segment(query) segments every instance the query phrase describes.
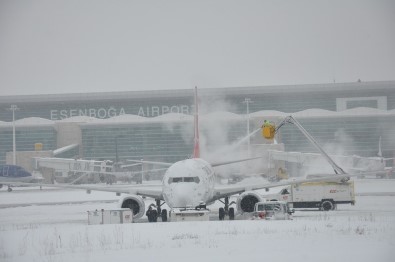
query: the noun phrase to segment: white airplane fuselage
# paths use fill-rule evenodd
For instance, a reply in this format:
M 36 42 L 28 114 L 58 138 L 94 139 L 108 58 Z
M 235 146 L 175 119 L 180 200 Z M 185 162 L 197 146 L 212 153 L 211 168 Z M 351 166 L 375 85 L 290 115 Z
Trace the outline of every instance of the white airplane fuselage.
M 198 158 L 193 158 L 180 161 L 175 163 L 169 167 L 164 176 L 162 181 L 163 195 L 165 201 L 170 208 L 179 207 L 195 207 L 203 203 L 208 204 L 213 199 L 215 178 L 215 174 L 211 165 L 205 160 Z

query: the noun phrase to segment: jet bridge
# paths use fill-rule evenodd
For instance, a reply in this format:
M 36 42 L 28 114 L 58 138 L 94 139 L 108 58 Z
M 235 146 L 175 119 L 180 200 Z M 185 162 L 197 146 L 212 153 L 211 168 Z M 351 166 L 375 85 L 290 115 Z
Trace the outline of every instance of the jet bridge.
M 108 161 L 87 160 L 79 159 L 57 158 L 42 157 L 44 158 L 37 157 L 39 158 L 34 158 L 34 168 L 39 169 L 42 167 L 51 168 L 59 171 L 74 172 L 109 172 L 108 168 L 112 168 L 112 163 L 110 166 Z

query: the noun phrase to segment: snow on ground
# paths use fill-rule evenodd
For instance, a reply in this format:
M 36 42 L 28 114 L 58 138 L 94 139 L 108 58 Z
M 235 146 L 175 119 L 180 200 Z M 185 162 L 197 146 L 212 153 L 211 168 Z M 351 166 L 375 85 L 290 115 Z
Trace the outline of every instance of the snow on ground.
M 110 261 L 155 261 L 252 261 L 256 260 L 287 261 L 394 261 L 395 253 L 395 195 L 358 195 L 356 205 L 339 205 L 338 210 L 329 212 L 317 211 L 296 211 L 293 221 L 270 221 L 248 220 L 198 222 L 141 223 L 110 225 L 87 225 L 87 210 L 110 209 L 116 206 L 115 200 L 121 198 L 112 193 L 96 192 L 90 194 L 77 190 L 36 190 L 28 189 L 20 190 L 16 188 L 11 194 L 4 189 L 0 190 L 0 261 Z M 395 192 L 395 180 L 386 180 L 367 179 L 356 181 L 355 188 L 357 192 Z M 20 205 L 28 202 L 32 205 Z

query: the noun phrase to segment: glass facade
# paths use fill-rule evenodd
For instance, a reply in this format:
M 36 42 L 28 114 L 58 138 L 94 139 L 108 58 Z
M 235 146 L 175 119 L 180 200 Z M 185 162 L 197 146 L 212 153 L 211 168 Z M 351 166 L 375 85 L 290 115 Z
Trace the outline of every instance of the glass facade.
M 387 158 L 394 158 L 394 150 L 395 140 L 391 134 L 394 129 L 395 115 L 391 117 L 352 117 L 336 118 L 312 119 L 300 119 L 298 120 L 302 125 L 316 140 L 319 144 L 325 148 L 327 152 L 333 154 L 356 155 L 366 157 L 376 157 L 379 151 L 379 141 L 381 136 L 382 150 L 383 156 Z M 318 152 L 315 148 L 299 130 L 294 125 L 286 125 L 280 129 L 281 141 L 285 144 L 285 151 Z
M 53 127 L 34 127 L 28 126 L 30 127 L 16 127 L 15 134 L 16 147 L 16 151 L 35 151 L 35 143 L 42 143 L 42 150 L 52 150 L 56 149 L 56 139 L 57 133 Z M 6 164 L 6 152 L 13 152 L 13 132 L 12 128 L 6 127 L 0 127 L 0 164 Z
M 193 121 L 184 121 L 180 122 L 139 123 L 112 125 L 97 125 L 91 124 L 81 125 L 83 146 L 83 156 L 87 159 L 113 160 L 124 161 L 129 159 L 140 160 L 151 160 L 167 162 L 174 162 L 191 157 L 193 149 Z M 226 123 L 226 132 L 221 133 L 226 137 L 225 141 L 234 141 L 246 135 L 246 121 L 237 122 Z M 213 131 L 210 126 L 202 124 L 200 131 L 202 150 L 208 150 L 216 148 L 220 142 L 208 134 Z M 218 125 L 224 124 L 220 120 Z
M 360 106 L 376 108 L 389 112 L 395 110 L 395 81 L 382 82 L 286 86 L 198 89 L 200 102 L 199 109 L 202 115 L 213 112 L 222 111 L 238 114 L 238 120 L 224 121 L 219 119 L 201 125 L 202 140 L 204 150 L 210 151 L 222 143 L 236 140 L 248 133 L 245 116 L 247 109 L 246 98 L 252 99 L 248 106 L 250 113 L 268 110 L 291 113 L 314 108 L 329 110 L 334 112 Z M 105 120 L 128 114 L 152 119 L 170 113 L 190 115 L 194 113 L 193 98 L 193 89 L 179 90 L 78 94 L 21 96 L 0 97 L 0 120 L 7 123 L 0 123 L 0 163 L 4 163 L 6 152 L 12 152 L 12 113 L 6 110 L 11 104 L 15 104 L 21 109 L 15 113 L 16 119 L 31 117 L 38 117 L 55 121 L 54 126 L 41 126 L 17 127 L 16 132 L 17 151 L 33 151 L 35 143 L 43 143 L 43 150 L 53 150 L 58 148 L 59 133 L 56 126 L 56 122 L 66 118 L 82 116 Z M 183 121 L 132 121 L 115 124 L 111 123 L 100 124 L 96 121 L 76 121 L 81 139 L 72 139 L 69 144 L 78 142 L 82 146 L 72 152 L 65 152 L 62 156 L 70 157 L 78 155 L 86 159 L 108 159 L 112 160 L 139 159 L 173 162 L 190 156 L 193 148 L 193 124 L 190 119 Z M 394 157 L 395 142 L 391 138 L 391 134 L 395 133 L 394 122 L 394 112 L 387 115 L 350 117 L 298 118 L 307 131 L 322 145 L 332 145 L 331 150 L 338 149 L 346 154 L 354 154 L 362 156 L 376 156 L 378 151 L 378 141 L 381 136 L 383 157 Z M 286 151 L 317 152 L 296 127 L 286 125 L 280 131 L 280 141 L 284 143 Z M 252 144 L 266 143 L 257 135 L 252 140 Z M 250 127 L 251 131 L 259 126 L 252 121 Z M 69 141 L 63 139 L 62 147 Z

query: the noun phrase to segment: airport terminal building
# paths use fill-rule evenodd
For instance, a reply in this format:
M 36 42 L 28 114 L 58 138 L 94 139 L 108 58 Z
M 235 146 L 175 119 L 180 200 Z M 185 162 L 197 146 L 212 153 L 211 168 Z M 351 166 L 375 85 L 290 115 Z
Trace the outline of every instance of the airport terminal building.
M 191 155 L 193 147 L 193 118 L 194 108 L 193 89 L 71 94 L 8 96 L 0 96 L 0 164 L 12 163 L 11 154 L 13 150 L 13 125 L 15 125 L 17 160 L 17 164 L 21 164 L 24 152 L 31 156 L 43 154 L 50 156 L 104 160 L 142 159 L 171 162 L 183 159 Z M 382 81 L 380 82 L 366 82 L 273 86 L 240 87 L 199 89 L 199 108 L 203 141 L 209 153 L 216 147 L 244 137 L 247 133 L 260 127 L 265 119 L 278 123 L 287 115 L 293 114 L 309 133 L 322 145 L 329 144 L 342 147 L 341 154 L 365 156 L 376 156 L 379 149 L 379 141 L 381 137 L 383 157 L 395 157 L 395 81 Z M 285 125 L 280 131 L 277 139 L 284 145 L 286 151 L 317 152 L 299 130 L 291 125 Z M 273 142 L 265 141 L 259 134 L 251 138 L 251 147 L 258 147 Z M 12 121 L 11 105 L 17 105 L 18 109 L 15 113 L 15 122 Z

